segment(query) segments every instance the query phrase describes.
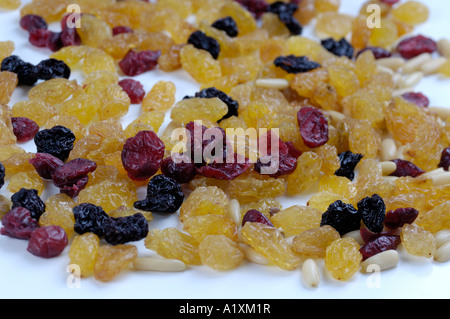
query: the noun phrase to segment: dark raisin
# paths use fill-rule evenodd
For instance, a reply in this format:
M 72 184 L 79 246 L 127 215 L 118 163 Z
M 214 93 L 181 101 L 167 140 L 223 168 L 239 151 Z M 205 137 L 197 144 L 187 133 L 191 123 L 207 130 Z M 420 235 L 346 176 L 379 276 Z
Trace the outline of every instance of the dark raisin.
M 395 159 L 391 161 L 396 164 L 396 170 L 392 173 L 389 175 L 393 176 L 402 177 L 407 176 L 416 177 L 424 173 L 426 171 L 424 171 L 410 161 L 399 159 Z
M 115 26 L 117 27 L 113 27 L 112 32 L 113 36 L 124 33 L 133 33 L 133 29 L 129 27 L 125 26 Z
M 123 217 L 116 217 L 118 218 L 109 217 L 105 223 L 104 228 L 103 235 L 106 242 L 112 245 L 124 244 L 129 242 L 138 241 L 146 237 L 148 233 L 149 229 L 148 223 L 145 217 L 140 213 L 135 214 Z
M 360 200 L 357 204 L 358 211 L 361 213 L 361 217 L 364 224 L 370 232 L 380 233 L 383 229 L 386 212 L 386 207 L 384 202 L 382 198 L 377 194 L 375 194 L 370 197 L 366 197 Z
M 4 183 L 4 179 L 6 174 L 4 165 L 0 162 L 0 190 L 3 187 Z
M 269 4 L 264 0 L 236 0 L 236 1 L 249 11 L 256 19 L 259 19 L 267 10 L 267 8 Z
M 216 59 L 218 58 L 220 51 L 220 45 L 217 40 L 211 37 L 207 36 L 204 32 L 200 31 L 194 31 L 189 37 L 187 43 L 192 44 L 195 48 L 199 49 L 204 50 L 210 53 L 213 58 Z
M 45 179 L 51 179 L 54 172 L 58 167 L 64 165 L 64 162 L 58 158 L 50 154 L 46 153 L 36 153 L 34 157 L 28 161 L 34 166 L 39 176 Z
M 292 35 L 299 35 L 302 33 L 303 29 L 301 25 L 295 17 L 293 16 L 298 8 L 297 4 L 292 3 L 288 3 L 280 1 L 272 3 L 267 7 L 267 11 L 276 14 L 280 20 L 285 25 Z
M 329 138 L 328 124 L 327 120 L 320 110 L 314 107 L 302 107 L 297 114 L 297 119 L 298 121 L 300 134 L 305 145 L 311 148 L 315 148 L 327 143 Z
M 235 21 L 231 16 L 226 16 L 228 17 L 221 18 L 215 21 L 212 25 L 212 27 L 216 28 L 216 29 L 224 31 L 228 36 L 232 37 L 236 37 L 238 34 L 238 29 L 237 25 Z
M 35 229 L 39 228 L 39 224 L 37 220 L 32 218 L 29 210 L 23 207 L 15 207 L 5 214 L 1 221 L 3 226 L 0 230 L 1 235 L 5 235 L 13 238 L 24 239 L 29 239 L 32 233 Z
M 337 41 L 332 38 L 328 38 L 321 41 L 321 45 L 328 51 L 339 57 L 344 56 L 349 57 L 347 58 L 352 59 L 354 52 L 353 46 L 344 38 L 343 38 L 338 41 Z
M 366 259 L 384 251 L 397 249 L 398 245 L 400 244 L 401 240 L 399 235 L 382 235 L 371 241 L 365 244 L 360 248 L 360 252 L 363 258 L 362 261 L 366 260 Z
M 282 56 L 278 57 L 274 60 L 274 65 L 281 68 L 287 72 L 292 74 L 307 72 L 314 69 L 321 67 L 321 65 L 313 61 L 311 61 L 305 56 L 301 56 L 290 55 L 286 56 Z
M 375 58 L 375 59 L 379 59 L 384 58 L 391 57 L 392 53 L 387 50 L 381 47 L 377 47 L 369 46 L 361 50 L 356 54 L 355 58 L 358 58 L 360 54 L 361 54 L 366 51 L 370 50 L 373 54 Z
M 119 66 L 123 73 L 128 76 L 135 76 L 154 69 L 157 65 L 159 56 L 161 55 L 161 51 L 144 50 L 144 51 L 137 52 L 131 49 L 119 63 Z
M 252 210 L 250 210 L 245 213 L 242 219 L 242 225 L 243 227 L 246 222 L 255 222 L 264 224 L 270 226 L 274 226 L 270 220 L 263 214 L 259 211 L 254 209 Z
M 277 155 L 264 155 L 258 158 L 257 162 L 256 162 L 254 167 L 255 171 L 261 174 L 266 174 L 271 177 L 276 178 L 284 175 L 288 175 L 294 172 L 297 166 L 297 159 L 298 158 L 283 154 Z
M 26 142 L 32 140 L 39 130 L 40 129 L 37 123 L 34 121 L 28 118 L 24 117 L 11 117 L 11 121 L 13 126 L 13 132 L 17 139 L 17 142 Z
M 55 78 L 64 78 L 69 79 L 71 72 L 70 67 L 63 61 L 51 58 L 41 61 L 37 66 L 38 78 L 45 81 Z
M 407 92 L 402 95 L 403 98 L 409 102 L 410 102 L 422 107 L 428 107 L 430 103 L 430 102 L 427 96 L 420 92 Z
M 77 196 L 81 190 L 85 187 L 88 181 L 88 173 L 94 172 L 98 165 L 93 161 L 86 159 L 81 158 L 77 158 L 67 162 L 63 165 L 57 167 L 52 175 L 52 179 L 55 185 L 60 188 L 61 192 L 73 197 Z
M 129 177 L 134 180 L 146 180 L 155 174 L 159 169 L 165 153 L 165 145 L 154 131 L 140 131 L 133 137 L 127 139 L 122 149 L 121 157 L 124 168 L 126 170 Z
M 73 208 L 74 220 L 75 218 L 74 230 L 79 234 L 83 234 L 87 232 L 92 232 L 102 238 L 104 232 L 103 232 L 105 224 L 109 217 L 103 209 L 99 206 L 89 203 L 83 203 L 78 205 Z
M 23 207 L 29 210 L 31 214 L 31 217 L 38 221 L 40 217 L 45 211 L 46 206 L 42 199 L 40 198 L 36 189 L 29 189 L 21 188 L 18 192 L 14 193 L 11 197 L 12 204 L 12 208 L 19 207 Z
M 215 88 L 216 87 L 209 87 L 195 93 L 195 97 L 200 98 L 212 98 L 216 97 L 226 104 L 228 108 L 228 112 L 219 121 L 219 122 L 224 119 L 228 118 L 232 116 L 236 116 L 238 115 L 238 111 L 239 105 L 237 101 L 233 99 L 224 92 Z
M 118 83 L 127 94 L 129 96 L 131 104 L 138 104 L 142 102 L 145 96 L 145 90 L 143 86 L 140 82 L 133 79 L 123 79 L 118 82 Z
M 350 204 L 347 204 L 338 199 L 337 201 L 333 202 L 322 215 L 320 226 L 329 225 L 336 229 L 341 235 L 343 235 L 351 231 L 360 229 L 361 223 L 361 213 Z
M 151 178 L 147 187 L 147 194 L 145 199 L 134 203 L 134 207 L 138 209 L 159 213 L 175 213 L 180 207 L 184 199 L 184 194 L 179 183 L 173 178 L 160 174 Z
M 403 208 L 399 208 L 394 210 L 387 211 L 385 219 L 384 222 L 385 226 L 391 229 L 393 229 L 401 227 L 406 224 L 412 224 L 417 217 L 419 213 L 419 211 L 411 207 L 407 207 Z
M 37 68 L 32 64 L 24 61 L 19 57 L 15 55 L 10 55 L 12 56 L 7 57 L 2 60 L 1 67 L 1 71 L 9 71 L 17 74 L 18 80 L 18 85 L 26 85 L 31 86 L 35 84 L 38 79 L 37 72 Z
M 450 147 L 446 147 L 441 153 L 441 156 L 440 161 L 438 165 L 438 167 L 442 167 L 445 171 L 448 171 L 449 170 L 450 162 Z
M 430 38 L 426 37 L 422 35 L 415 36 L 409 37 L 399 42 L 397 46 L 397 51 L 403 58 L 407 59 L 411 59 L 423 53 L 434 53 L 437 49 L 437 45 L 435 41 Z
M 44 18 L 38 15 L 32 14 L 29 14 L 22 16 L 19 23 L 20 23 L 21 28 L 29 32 L 31 32 L 38 29 L 47 29 L 48 27 L 47 23 Z
M 29 42 L 34 46 L 42 48 L 46 48 L 48 44 L 49 38 L 52 33 L 50 30 L 44 29 L 38 29 L 31 31 L 29 34 Z
M 34 140 L 38 153 L 47 153 L 52 155 L 58 158 L 63 161 L 67 159 L 70 153 L 74 146 L 75 136 L 71 130 L 61 125 L 57 125 L 49 129 L 44 129 L 40 131 L 35 135 Z
M 354 177 L 354 170 L 357 165 L 363 157 L 363 155 L 361 154 L 357 154 L 353 153 L 350 151 L 346 151 L 339 154 L 340 164 L 340 168 L 336 170 L 335 175 L 340 176 L 346 177 L 350 180 L 353 181 Z
M 207 177 L 213 178 L 221 180 L 232 180 L 239 176 L 245 172 L 250 168 L 251 164 L 247 158 L 239 154 L 235 153 L 230 153 L 223 160 L 219 161 L 215 160 L 211 162 L 206 165 L 197 168 L 197 174 Z
M 178 153 L 173 153 L 171 156 L 167 157 L 162 161 L 161 166 L 161 171 L 163 175 L 170 177 L 174 179 L 181 184 L 190 182 L 196 175 L 195 165 L 187 155 Z
M 45 258 L 51 258 L 60 255 L 65 248 L 68 244 L 68 238 L 66 233 L 62 227 L 54 225 L 48 226 L 43 226 L 33 231 L 29 240 L 27 250 L 34 255 Z

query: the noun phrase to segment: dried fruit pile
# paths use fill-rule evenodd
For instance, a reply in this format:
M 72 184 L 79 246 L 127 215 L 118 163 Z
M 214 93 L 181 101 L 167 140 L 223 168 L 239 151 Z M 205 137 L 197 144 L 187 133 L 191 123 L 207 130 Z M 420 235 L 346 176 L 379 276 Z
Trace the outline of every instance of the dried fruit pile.
M 413 88 L 424 75 L 438 74 L 450 76 L 450 42 L 446 39 L 436 40 L 414 33 L 415 26 L 428 20 L 428 8 L 418 1 L 367 0 L 355 17 L 340 13 L 340 0 L 271 1 L 267 0 L 199 0 L 117 1 L 33 0 L 20 8 L 20 1 L 0 0 L 0 8 L 20 9 L 20 25 L 31 46 L 48 49 L 49 58 L 34 66 L 15 54 L 13 41 L 0 42 L 0 188 L 1 235 L 28 240 L 28 252 L 46 258 L 58 256 L 67 248 L 70 264 L 79 266 L 81 276 L 109 282 L 125 269 L 178 271 L 201 264 L 219 270 L 234 270 L 249 261 L 292 270 L 302 267 L 307 285 L 318 285 L 317 259 L 323 259 L 326 270 L 336 279 L 347 280 L 371 263 L 378 263 L 381 269 L 395 266 L 400 244 L 407 253 L 443 261 L 449 257 L 450 207 L 450 113 L 444 108 L 431 107 L 427 96 Z M 166 72 L 184 71 L 200 88 L 177 102 L 175 83 L 161 79 L 147 92 L 139 79 L 156 69 Z M 153 214 L 176 216 L 181 224 L 162 229 L 154 226 Z M 282 206 L 282 196 L 296 197 L 313 191 L 306 205 Z M 371 3 L 381 8 L 381 27 L 369 27 Z M 12 93 L 19 87 L 28 91 L 28 99 L 10 104 Z M 122 121 L 132 107 L 140 107 L 140 116 L 124 126 Z M 160 257 L 143 257 L 134 243 L 141 242 Z M 314 26 L 318 40 L 302 36 L 304 26 Z M 83 14 L 65 14 L 68 4 L 79 4 Z M 37 152 L 27 152 L 21 143 L 33 141 Z M 70 78 L 73 71 L 81 72 L 83 81 Z M 55 194 L 43 195 L 51 185 L 58 190 Z M 61 30 L 48 27 L 55 22 L 61 23 Z M 141 198 L 139 188 L 146 188 L 146 195 Z

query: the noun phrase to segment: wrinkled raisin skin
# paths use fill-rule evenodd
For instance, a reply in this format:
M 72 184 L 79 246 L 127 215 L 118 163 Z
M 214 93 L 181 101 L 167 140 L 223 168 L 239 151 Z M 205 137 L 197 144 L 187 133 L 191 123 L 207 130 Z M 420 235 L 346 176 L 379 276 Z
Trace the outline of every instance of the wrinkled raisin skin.
M 1 71 L 9 71 L 17 74 L 18 80 L 18 85 L 24 85 L 31 86 L 35 84 L 38 80 L 38 76 L 37 67 L 30 63 L 24 61 L 19 57 L 15 55 L 11 55 L 11 56 L 4 58 L 1 63 Z
M 135 214 L 123 217 L 116 217 L 118 218 L 109 217 L 105 223 L 103 232 L 105 241 L 111 245 L 115 245 L 124 244 L 129 242 L 138 241 L 145 238 L 147 236 L 149 228 L 148 227 L 148 223 L 144 216 L 140 212 Z
M 209 52 L 214 59 L 217 59 L 220 53 L 220 45 L 217 40 L 211 37 L 207 36 L 204 32 L 200 31 L 194 31 L 189 37 L 187 43 L 192 44 L 195 48 L 203 50 Z
M 328 142 L 328 121 L 319 109 L 312 107 L 303 107 L 298 111 L 297 116 L 298 123 L 301 136 L 305 145 L 311 148 L 315 148 L 325 144 Z
M 188 156 L 179 153 L 175 153 L 170 156 L 165 158 L 161 164 L 161 172 L 166 176 L 170 177 L 174 179 L 181 184 L 190 182 L 196 175 L 195 165 L 190 160 Z
M 361 154 L 357 154 L 353 153 L 350 151 L 346 151 L 344 152 L 343 152 L 338 155 L 340 160 L 340 168 L 336 170 L 335 175 L 338 176 L 342 176 L 348 178 L 349 180 L 353 181 L 354 177 L 354 170 L 357 165 L 363 157 L 363 155 Z
M 203 89 L 200 91 L 195 93 L 195 97 L 200 98 L 212 98 L 216 97 L 226 104 L 228 108 L 228 112 L 217 122 L 219 122 L 224 119 L 228 118 L 232 116 L 238 116 L 238 112 L 239 106 L 238 102 L 233 99 L 224 92 L 215 88 L 216 87 L 211 87 Z M 187 96 L 183 98 L 189 98 L 191 97 Z
M 229 37 L 236 37 L 239 33 L 237 25 L 235 21 L 232 17 L 228 16 L 223 18 L 222 18 L 215 21 L 212 25 L 216 29 L 224 31 Z
M 34 139 L 35 145 L 36 143 L 37 152 L 42 153 L 48 153 L 64 161 L 68 158 L 70 152 L 73 148 L 75 139 L 75 136 L 71 130 L 61 125 L 57 125 L 50 129 L 44 129 L 40 131 L 35 135 Z
M 386 208 L 383 199 L 379 195 L 375 194 L 370 197 L 366 197 L 360 200 L 357 204 L 358 210 L 361 214 L 362 220 L 367 228 L 371 231 L 377 233 L 381 232 L 383 229 L 386 212 Z
M 65 163 L 58 158 L 50 154 L 46 153 L 36 153 L 34 157 L 28 161 L 34 166 L 39 176 L 45 179 L 52 179 L 52 175 L 56 169 L 61 166 Z
M 327 50 L 337 56 L 342 57 L 340 56 L 345 56 L 349 58 L 350 59 L 352 59 L 354 52 L 354 50 L 351 44 L 344 38 L 343 38 L 338 41 L 337 41 L 332 38 L 328 38 L 321 41 L 322 46 Z
M 38 221 L 32 218 L 29 210 L 23 207 L 15 207 L 5 214 L 1 221 L 3 226 L 0 230 L 1 235 L 5 235 L 13 238 L 24 239 L 29 239 L 32 233 L 35 229 L 39 227 Z
M 37 190 L 33 189 L 29 189 L 21 188 L 18 192 L 14 193 L 11 197 L 12 204 L 12 208 L 19 207 L 23 207 L 29 210 L 31 214 L 31 217 L 38 221 L 40 217 L 45 211 L 46 207 L 45 204 L 39 196 Z
M 319 63 L 309 60 L 306 56 L 301 56 L 290 55 L 286 56 L 281 56 L 277 57 L 274 61 L 274 65 L 281 68 L 287 72 L 294 74 L 307 72 L 321 67 Z
M 343 235 L 351 231 L 360 229 L 361 223 L 361 213 L 350 204 L 346 204 L 340 200 L 338 200 L 329 205 L 326 211 L 322 215 L 320 226 L 328 225 L 334 228 L 342 235 Z
M 93 161 L 81 158 L 71 160 L 63 165 L 57 167 L 52 175 L 52 179 L 55 185 L 55 186 L 59 187 L 61 192 L 66 194 L 72 197 L 76 197 L 83 188 L 87 185 L 88 179 L 88 173 L 94 172 L 98 165 Z
M 0 162 L 0 189 L 2 188 L 4 184 L 4 180 L 6 173 L 4 165 Z
M 48 226 L 43 226 L 35 230 L 31 234 L 30 239 L 28 243 L 27 251 L 39 257 L 48 258 L 59 256 L 68 244 L 68 238 L 66 233 L 62 227 L 54 225 Z
M 449 170 L 450 162 L 450 147 L 446 147 L 442 152 L 440 161 L 438 165 L 438 167 L 442 167 L 445 171 L 448 171 Z
M 69 66 L 63 61 L 51 58 L 50 59 L 46 59 L 37 64 L 38 78 L 45 81 L 55 78 L 62 78 L 69 79 L 71 74 L 71 70 Z
M 388 211 L 385 218 L 384 222 L 385 226 L 391 229 L 395 229 L 401 227 L 406 224 L 412 224 L 419 214 L 419 211 L 414 208 L 410 207 L 406 207 L 404 208 L 400 208 L 393 210 Z
M 302 25 L 298 21 L 293 15 L 298 8 L 298 6 L 294 3 L 286 3 L 281 1 L 277 1 L 270 4 L 267 8 L 267 12 L 270 12 L 276 14 L 281 22 L 285 25 L 290 32 L 291 35 L 299 35 L 302 33 L 303 29 Z
M 73 208 L 73 212 L 75 220 L 74 230 L 79 234 L 83 234 L 89 232 L 93 233 L 100 237 L 103 236 L 104 226 L 106 222 L 109 217 L 106 213 L 101 207 L 90 203 L 83 203 L 78 205 Z

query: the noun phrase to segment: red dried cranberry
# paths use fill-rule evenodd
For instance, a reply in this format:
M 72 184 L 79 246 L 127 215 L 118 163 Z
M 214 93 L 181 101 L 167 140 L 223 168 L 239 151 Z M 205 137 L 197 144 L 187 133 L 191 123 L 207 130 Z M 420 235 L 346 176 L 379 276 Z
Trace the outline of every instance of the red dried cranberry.
M 418 210 L 415 209 L 411 207 L 408 207 L 404 208 L 400 208 L 393 210 L 388 211 L 386 214 L 384 223 L 387 228 L 393 229 L 401 227 L 405 224 L 412 224 L 417 217 L 419 213 Z
M 0 230 L 0 234 L 19 239 L 29 239 L 32 233 L 35 229 L 39 228 L 39 224 L 37 220 L 31 217 L 31 214 L 29 210 L 23 207 L 15 207 L 5 214 L 1 221 L 2 221 L 3 226 Z
M 361 50 L 357 53 L 355 58 L 359 58 L 357 57 L 364 52 L 369 50 L 372 51 L 373 54 L 376 60 L 377 59 L 386 58 L 391 56 L 391 52 L 381 47 L 377 47 L 369 46 Z
M 83 176 L 72 184 L 65 185 L 60 187 L 60 193 L 63 193 L 73 198 L 77 196 L 86 186 L 89 180 L 89 178 L 87 175 Z
M 28 14 L 23 16 L 20 20 L 20 24 L 21 28 L 29 32 L 31 32 L 37 29 L 45 29 L 49 28 L 44 18 L 38 15 L 30 14 Z
M 49 39 L 50 36 L 52 32 L 46 29 L 36 29 L 29 32 L 29 42 L 34 46 L 38 47 L 43 48 L 47 47 Z
M 420 92 L 407 92 L 402 95 L 403 98 L 409 102 L 410 102 L 422 107 L 428 107 L 430 103 L 430 102 L 427 96 Z
M 258 19 L 266 12 L 269 5 L 265 0 L 235 0 L 240 4 L 250 12 L 251 12 L 253 16 L 257 19 Z
M 274 226 L 268 218 L 263 214 L 260 211 L 253 209 L 254 210 L 250 210 L 245 213 L 242 220 L 242 225 L 243 227 L 246 222 L 256 222 L 264 224 L 270 226 Z
M 373 232 L 368 229 L 365 227 L 361 227 L 360 230 L 360 236 L 364 243 L 367 243 L 372 241 L 376 239 L 381 236 L 390 235 L 400 235 L 401 229 L 394 229 L 383 231 L 379 233 Z
M 442 167 L 445 171 L 448 171 L 449 170 L 450 162 L 450 147 L 446 147 L 442 152 L 441 155 L 440 164 L 439 162 L 438 167 Z
M 133 79 L 123 79 L 118 82 L 118 83 L 127 94 L 129 97 L 132 104 L 137 104 L 141 103 L 145 96 L 145 91 L 143 86 L 140 82 Z
M 128 76 L 135 76 L 154 69 L 157 65 L 158 59 L 161 54 L 161 51 L 154 51 L 148 50 L 137 52 L 131 49 L 119 63 L 119 65 L 123 73 Z
M 141 131 L 135 136 L 127 139 L 123 148 L 121 155 L 122 161 L 124 168 L 127 172 L 129 177 L 134 180 L 146 180 L 155 174 L 159 169 L 164 156 L 165 146 L 157 134 L 152 131 Z
M 390 6 L 392 6 L 400 1 L 401 0 L 379 0 L 382 2 Z
M 391 250 L 395 250 L 401 242 L 399 235 L 383 235 L 367 243 L 360 248 L 360 252 L 364 258 L 361 260 L 365 260 L 368 258 L 384 251 Z
M 50 258 L 58 256 L 65 248 L 68 244 L 68 238 L 66 233 L 62 227 L 54 225 L 49 226 L 44 226 L 37 229 L 32 232 L 28 245 L 27 250 L 34 255 L 45 258 Z
M 298 123 L 301 136 L 305 145 L 311 148 L 315 148 L 323 145 L 328 142 L 328 124 L 327 120 L 320 110 L 316 108 L 312 107 L 303 107 L 298 111 L 297 116 Z
M 415 57 L 423 53 L 434 53 L 437 49 L 437 45 L 435 41 L 430 38 L 426 37 L 422 35 L 418 35 L 416 36 L 408 37 L 400 42 L 397 47 L 398 52 L 402 57 L 406 59 L 410 59 Z
M 302 155 L 303 152 L 297 149 L 293 143 L 288 141 L 289 142 L 285 142 L 286 145 L 288 149 L 288 155 L 292 157 L 297 158 Z
M 75 28 L 71 28 L 67 27 L 63 28 L 60 35 L 60 39 L 63 47 L 80 45 L 81 43 L 81 39 Z
M 113 28 L 112 31 L 113 36 L 118 35 L 116 34 L 129 33 L 133 33 L 133 29 L 129 28 L 131 27 L 123 26 L 117 26 Z
M 58 167 L 64 165 L 64 162 L 58 158 L 50 154 L 46 153 L 36 153 L 34 157 L 28 161 L 35 167 L 35 168 L 40 177 L 47 179 L 51 179 L 54 172 Z
M 396 169 L 392 174 L 391 172 L 391 176 L 395 176 L 400 177 L 407 176 L 416 177 L 424 173 L 426 171 L 424 171 L 411 162 L 406 160 L 398 159 L 392 160 L 396 165 Z
M 261 174 L 266 174 L 271 177 L 276 178 L 284 175 L 288 175 L 294 172 L 297 166 L 297 157 L 292 157 L 288 155 L 281 154 L 279 155 L 274 155 L 270 156 L 270 155 L 261 156 L 255 164 L 255 171 Z
M 282 154 L 287 155 L 289 151 L 288 147 L 285 142 L 280 139 L 271 129 L 258 138 L 258 152 L 262 155 L 271 155 Z
M 34 121 L 28 118 L 24 117 L 11 117 L 11 121 L 13 126 L 13 132 L 16 137 L 18 142 L 26 142 L 33 139 L 35 135 L 39 130 L 39 128 L 38 124 Z
M 195 166 L 190 159 L 186 154 L 175 153 L 170 156 L 164 159 L 161 164 L 161 171 L 164 176 L 170 177 L 174 179 L 181 184 L 190 182 L 194 178 L 196 174 Z
M 73 197 L 77 196 L 81 190 L 85 187 L 88 181 L 88 173 L 95 171 L 97 164 L 93 161 L 81 158 L 77 158 L 66 163 L 56 168 L 52 176 L 53 181 L 55 186 L 59 187 L 61 192 Z
M 232 180 L 244 173 L 251 165 L 248 159 L 241 155 L 234 152 L 233 156 L 227 156 L 222 162 L 214 161 L 197 169 L 197 173 L 203 176 L 223 180 Z
M 50 31 L 47 42 L 47 46 L 51 51 L 55 52 L 61 49 L 64 45 L 61 38 L 61 32 L 56 32 Z

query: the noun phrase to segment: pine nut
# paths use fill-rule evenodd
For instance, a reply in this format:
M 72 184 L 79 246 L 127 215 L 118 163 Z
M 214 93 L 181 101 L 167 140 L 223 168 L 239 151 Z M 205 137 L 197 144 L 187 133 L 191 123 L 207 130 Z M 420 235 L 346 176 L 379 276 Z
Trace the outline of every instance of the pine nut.
M 392 138 L 386 138 L 382 141 L 381 148 L 381 160 L 384 161 L 392 160 L 396 158 L 397 148 L 395 142 Z
M 254 84 L 258 87 L 264 88 L 281 89 L 285 89 L 289 87 L 289 83 L 290 82 L 285 79 L 279 78 L 264 78 L 260 79 L 257 79 Z
M 328 110 L 327 112 L 331 118 L 333 122 L 339 122 L 345 119 L 346 116 L 342 113 L 337 111 L 332 110 Z
M 354 239 L 357 243 L 361 245 L 365 243 L 364 242 L 361 236 L 360 230 L 353 230 L 355 231 L 351 231 L 343 235 L 342 237 L 350 237 Z
M 376 60 L 377 64 L 382 66 L 385 67 L 386 67 L 395 71 L 396 70 L 403 66 L 405 64 L 405 60 L 403 58 L 399 57 L 390 57 L 386 58 L 383 58 Z
M 440 57 L 433 59 L 425 63 L 421 66 L 421 71 L 426 75 L 437 73 L 442 66 L 442 65 L 446 63 L 447 59 L 444 57 Z
M 308 259 L 306 260 L 305 260 L 302 266 L 302 271 L 303 279 L 305 283 L 308 287 L 316 287 L 319 285 L 320 281 L 319 269 L 316 262 L 312 259 Z
M 450 172 L 443 172 L 445 173 L 435 174 L 430 176 L 434 186 L 439 186 L 446 185 L 450 184 Z
M 430 53 L 423 53 L 409 60 L 404 64 L 402 69 L 403 73 L 408 74 L 421 70 L 421 66 L 431 60 L 432 58 Z
M 440 39 L 437 43 L 437 46 L 439 54 L 443 56 L 443 57 L 450 58 L 450 40 L 448 39 L 442 38 L 444 39 Z
M 235 199 L 231 199 L 229 205 L 228 210 L 228 214 L 231 219 L 238 225 L 242 224 L 241 223 L 241 219 L 240 206 L 239 201 Z
M 445 229 L 440 231 L 439 231 L 436 233 L 434 235 L 436 243 L 436 246 L 439 247 L 444 244 L 448 242 L 450 242 L 450 229 Z
M 135 260 L 133 264 L 135 269 L 139 270 L 154 271 L 171 272 L 175 272 L 182 271 L 186 269 L 186 265 L 182 261 L 175 259 L 168 259 L 153 257 L 140 257 Z
M 243 252 L 246 259 L 257 264 L 266 265 L 270 263 L 268 259 L 263 255 L 250 246 L 242 243 L 239 244 Z
M 390 161 L 384 161 L 380 163 L 382 171 L 382 174 L 385 176 L 387 176 L 393 173 L 397 168 L 396 164 L 394 162 Z
M 400 80 L 399 85 L 400 88 L 412 88 L 416 86 L 423 78 L 424 77 L 424 73 L 420 71 L 415 71 L 417 72 L 414 72 L 405 76 Z
M 364 261 L 361 263 L 362 271 L 365 272 L 370 272 L 370 268 L 369 266 L 373 265 L 377 265 L 379 268 L 379 270 L 384 270 L 389 269 L 394 267 L 398 264 L 399 260 L 399 255 L 397 251 L 392 249 L 377 254 L 373 256 L 368 258 Z
M 391 69 L 382 65 L 377 65 L 377 73 L 381 73 L 382 72 L 390 74 L 392 76 L 396 75 L 395 74 L 394 70 Z
M 421 173 L 421 177 L 430 177 L 434 175 L 443 173 L 445 172 L 443 168 L 442 167 L 426 172 L 422 174 Z
M 444 120 L 447 120 L 448 117 L 450 117 L 450 108 L 443 107 L 439 107 L 431 106 L 428 109 L 429 111 L 434 113 Z
M 433 257 L 435 261 L 442 262 L 444 262 L 450 260 L 450 242 L 447 242 L 439 247 L 436 251 Z

